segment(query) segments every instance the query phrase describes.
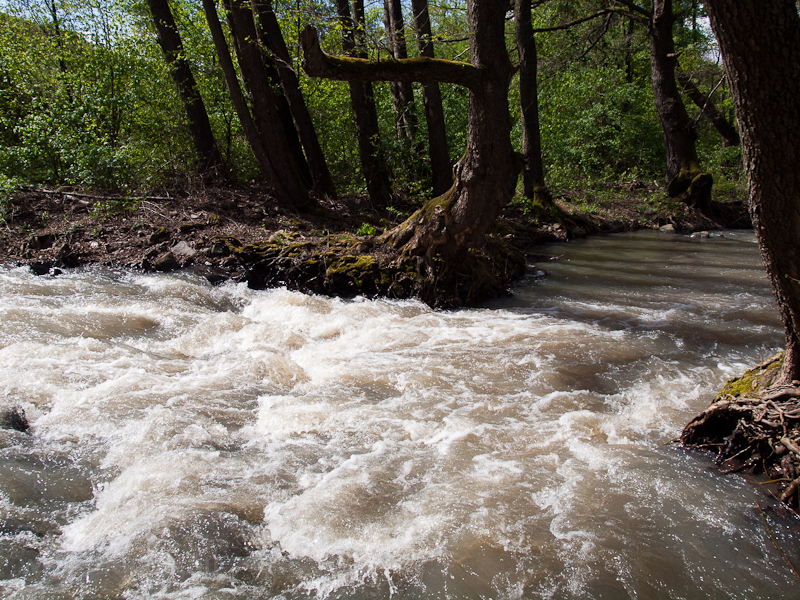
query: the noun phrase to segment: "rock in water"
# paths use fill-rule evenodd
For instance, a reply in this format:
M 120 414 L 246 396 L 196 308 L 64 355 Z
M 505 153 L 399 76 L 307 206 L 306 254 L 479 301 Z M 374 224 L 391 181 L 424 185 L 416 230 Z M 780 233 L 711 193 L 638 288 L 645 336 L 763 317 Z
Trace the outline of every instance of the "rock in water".
M 17 406 L 0 411 L 0 428 L 11 429 L 22 432 L 26 432 L 30 427 L 24 411 L 21 407 Z

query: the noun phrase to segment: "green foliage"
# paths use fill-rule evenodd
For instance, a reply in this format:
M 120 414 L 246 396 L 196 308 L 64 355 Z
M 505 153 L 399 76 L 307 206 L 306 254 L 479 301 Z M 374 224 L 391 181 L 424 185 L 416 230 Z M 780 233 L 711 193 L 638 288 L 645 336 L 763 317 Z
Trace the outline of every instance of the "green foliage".
M 361 236 L 373 236 L 379 233 L 378 229 L 372 225 L 367 223 L 363 223 L 356 232 L 356 235 Z
M 18 182 L 14 179 L 0 173 L 0 223 L 5 222 L 6 216 L 10 210 L 12 200 L 19 186 Z

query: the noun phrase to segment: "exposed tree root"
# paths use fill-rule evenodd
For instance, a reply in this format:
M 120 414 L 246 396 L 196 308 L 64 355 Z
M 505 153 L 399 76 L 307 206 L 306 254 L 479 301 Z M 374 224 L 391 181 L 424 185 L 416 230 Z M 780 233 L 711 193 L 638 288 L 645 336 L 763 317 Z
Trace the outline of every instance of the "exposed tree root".
M 790 385 L 775 384 L 780 373 L 784 356 L 782 352 L 748 371 L 740 377 L 729 380 L 709 408 L 694 419 L 684 428 L 680 440 L 685 446 L 708 450 L 717 453 L 716 461 L 723 473 L 734 473 L 749 470 L 755 474 L 765 474 L 776 487 L 775 496 L 791 508 L 797 508 L 800 497 L 800 382 L 795 381 Z

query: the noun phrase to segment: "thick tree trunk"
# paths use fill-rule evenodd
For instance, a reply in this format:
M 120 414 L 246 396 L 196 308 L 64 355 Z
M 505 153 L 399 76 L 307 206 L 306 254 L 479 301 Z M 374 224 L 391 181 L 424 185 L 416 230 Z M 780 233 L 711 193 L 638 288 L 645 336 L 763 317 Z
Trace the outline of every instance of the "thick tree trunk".
M 452 185 L 453 181 L 441 93 L 439 83 L 435 82 L 422 83 L 426 122 L 428 131 L 429 153 L 431 164 L 433 195 L 438 196 L 445 193 Z M 414 14 L 417 43 L 420 56 L 433 59 L 435 55 L 432 39 L 432 33 L 427 0 L 412 0 L 412 9 Z
M 526 163 L 523 172 L 523 192 L 525 196 L 546 205 L 550 204 L 552 200 L 545 184 L 544 171 L 542 158 L 538 98 L 538 58 L 535 37 L 533 32 L 531 16 L 531 0 L 517 0 L 515 7 L 515 26 L 519 59 L 519 83 L 523 139 L 523 155 Z
M 277 177 L 272 167 L 247 103 L 246 99 L 241 89 L 238 77 L 222 27 L 218 17 L 215 0 L 203 0 L 203 6 L 215 49 L 234 109 L 239 119 L 246 139 L 253 153 L 260 170 L 267 183 L 272 186 L 276 185 Z
M 255 8 L 259 18 L 261 39 L 273 55 L 279 73 L 281 84 L 285 93 L 295 122 L 311 173 L 314 191 L 321 196 L 336 197 L 336 189 L 304 98 L 300 89 L 298 78 L 293 66 L 292 60 L 284 39 L 270 0 L 260 0 L 255 3 Z
M 307 188 L 304 184 L 278 113 L 274 94 L 266 75 L 266 69 L 258 42 L 252 12 L 245 4 L 245 0 L 223 0 L 228 14 L 230 26 L 242 76 L 249 94 L 253 117 L 276 178 L 274 185 L 275 191 L 279 198 L 299 208 L 307 208 L 311 206 Z
M 704 94 L 700 91 L 687 73 L 678 72 L 676 76 L 685 93 L 700 110 L 703 115 L 711 122 L 723 139 L 723 147 L 740 146 L 740 137 L 736 129 L 717 109 L 714 103 Z
M 443 256 L 445 263 L 454 261 L 469 248 L 480 245 L 502 209 L 512 198 L 523 160 L 513 152 L 510 136 L 510 117 L 508 107 L 508 89 L 513 69 L 505 46 L 505 17 L 508 5 L 494 0 L 470 0 L 466 6 L 470 33 L 470 64 L 432 59 L 409 59 L 405 61 L 378 62 L 328 57 L 320 51 L 315 31 L 308 27 L 301 36 L 305 60 L 304 65 L 310 75 L 344 79 L 427 81 L 446 80 L 463 84 L 469 88 L 468 138 L 466 152 L 455 167 L 455 181 L 453 187 L 443 195 L 430 201 L 401 225 L 383 235 L 382 239 L 411 256 L 422 256 L 430 266 L 435 255 Z
M 186 112 L 191 136 L 200 159 L 200 169 L 205 175 L 214 177 L 222 173 L 223 163 L 211 127 L 205 107 L 185 55 L 179 34 L 167 0 L 146 0 L 156 28 L 158 40 L 177 87 Z
M 771 281 L 785 328 L 787 351 L 779 383 L 800 380 L 800 136 L 800 20 L 795 0 L 740 0 L 734 1 L 706 0 L 705 5 L 721 49 L 736 109 L 750 191 L 750 210 L 765 265 Z
M 413 142 L 416 135 L 417 123 L 413 105 L 414 101 L 413 84 L 409 82 L 391 82 L 391 92 L 398 139 L 407 139 Z M 384 0 L 384 23 L 387 34 L 390 49 L 393 59 L 404 59 L 408 58 L 402 11 L 402 6 L 400 0 Z
M 648 27 L 651 60 L 652 82 L 656 106 L 663 131 L 666 154 L 666 179 L 670 196 L 681 200 L 705 213 L 710 212 L 711 192 L 713 177 L 701 170 L 695 146 L 696 130 L 685 109 L 675 77 L 676 57 L 672 30 L 675 19 L 672 8 L 672 0 L 654 0 L 652 13 Z

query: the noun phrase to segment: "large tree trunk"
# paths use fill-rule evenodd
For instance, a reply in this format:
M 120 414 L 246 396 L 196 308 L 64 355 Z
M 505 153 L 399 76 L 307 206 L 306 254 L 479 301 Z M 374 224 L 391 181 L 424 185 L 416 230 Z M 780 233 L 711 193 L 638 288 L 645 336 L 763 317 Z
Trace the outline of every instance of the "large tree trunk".
M 307 28 L 301 37 L 305 59 L 304 66 L 310 75 L 347 80 L 354 79 L 369 80 L 448 81 L 469 87 L 468 139 L 466 152 L 455 167 L 455 183 L 447 193 L 430 201 L 401 225 L 384 235 L 383 239 L 409 255 L 424 257 L 429 266 L 437 253 L 448 262 L 454 260 L 469 248 L 480 245 L 502 209 L 512 198 L 522 161 L 513 151 L 510 136 L 510 117 L 508 109 L 508 89 L 513 69 L 505 46 L 505 18 L 508 3 L 493 0 L 470 0 L 467 5 L 471 64 L 424 58 L 395 61 L 372 61 L 330 57 L 321 52 L 314 29 Z
M 284 39 L 270 0 L 255 1 L 255 8 L 259 18 L 261 38 L 274 57 L 285 94 L 295 121 L 311 174 L 314 191 L 321 196 L 336 197 L 336 189 L 304 98 L 300 89 L 298 78 L 293 66 L 292 60 Z
M 523 192 L 525 196 L 546 205 L 552 202 L 545 184 L 544 171 L 542 158 L 538 98 L 538 60 L 536 44 L 531 17 L 531 0 L 517 0 L 515 7 L 515 26 L 519 59 L 519 84 L 523 138 L 522 142 L 525 165 L 523 172 Z
M 738 0 L 734 2 L 719 0 L 706 0 L 705 5 L 721 49 L 736 109 L 750 191 L 750 210 L 765 265 L 771 281 L 785 328 L 787 351 L 779 383 L 800 380 L 800 136 L 800 20 L 795 0 Z
M 695 146 L 696 130 L 685 109 L 675 77 L 675 69 L 677 61 L 672 30 L 675 19 L 672 8 L 672 0 L 654 0 L 648 30 L 651 60 L 652 82 L 656 106 L 663 131 L 666 154 L 666 179 L 670 197 L 678 198 L 705 213 L 710 212 L 711 192 L 713 177 L 701 170 Z
M 685 93 L 701 111 L 701 114 L 705 116 L 717 130 L 723 140 L 723 147 L 740 146 L 740 137 L 734 126 L 720 113 L 711 99 L 701 92 L 692 79 L 687 73 L 682 72 L 678 72 L 676 76 Z
M 368 193 L 372 201 L 381 206 L 389 205 L 391 196 L 391 184 L 388 171 L 376 145 L 380 141 L 377 113 L 371 84 L 360 81 L 348 80 L 351 98 L 351 103 L 363 174 L 366 181 Z M 364 54 L 357 49 L 355 28 L 359 23 L 363 23 L 363 1 L 356 0 L 352 12 L 349 0 L 337 0 L 337 9 L 342 31 L 344 52 L 348 55 L 365 58 Z
M 146 0 L 156 28 L 158 40 L 177 87 L 186 112 L 191 136 L 200 159 L 200 171 L 212 177 L 222 173 L 223 163 L 211 127 L 205 107 L 185 55 L 179 34 L 167 0 Z
M 275 174 L 274 189 L 279 198 L 298 208 L 310 208 L 311 204 L 307 189 L 303 182 L 301 173 L 296 163 L 277 110 L 275 97 L 266 75 L 266 67 L 263 60 L 262 51 L 258 44 L 255 26 L 251 9 L 245 5 L 245 0 L 223 0 L 228 14 L 235 49 L 238 57 L 240 70 L 250 97 L 253 119 L 259 132 L 263 147 L 267 150 L 269 161 Z
M 445 193 L 452 185 L 453 181 L 441 93 L 438 82 L 422 83 L 426 122 L 428 131 L 429 151 L 431 166 L 433 194 L 437 196 Z M 435 54 L 432 39 L 432 33 L 427 0 L 412 0 L 412 8 L 414 15 L 418 49 L 421 57 L 434 58 Z
M 409 82 L 391 82 L 391 92 L 398 139 L 407 139 L 413 142 L 416 134 L 417 124 L 413 106 L 414 101 L 413 84 Z M 384 23 L 387 34 L 390 49 L 393 59 L 404 59 L 408 58 L 402 11 L 402 6 L 400 0 L 384 0 Z

